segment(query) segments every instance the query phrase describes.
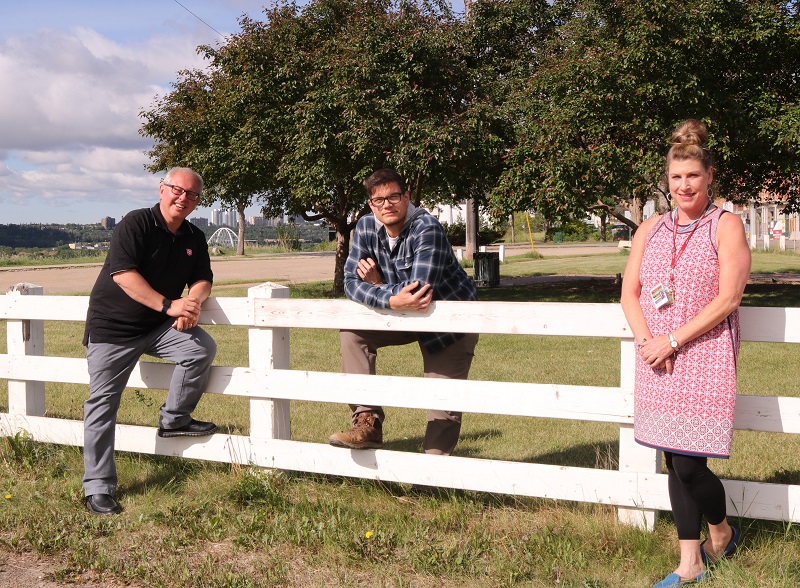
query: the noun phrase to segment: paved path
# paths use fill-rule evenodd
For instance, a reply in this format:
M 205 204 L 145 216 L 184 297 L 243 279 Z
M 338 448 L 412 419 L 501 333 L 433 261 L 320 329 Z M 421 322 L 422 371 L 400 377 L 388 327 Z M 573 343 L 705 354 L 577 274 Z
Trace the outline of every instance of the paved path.
M 307 253 L 266 255 L 242 258 L 227 257 L 223 258 L 212 258 L 212 267 L 217 285 L 229 282 L 260 283 L 270 281 L 286 281 L 295 283 L 333 279 L 335 264 L 334 252 L 313 252 Z M 14 284 L 27 283 L 43 286 L 46 294 L 87 294 L 92 288 L 102 264 L 93 264 L 13 267 L 0 267 L 0 293 L 6 293 Z M 618 251 L 616 244 L 591 244 L 587 245 L 537 245 L 535 250 L 545 256 L 555 256 L 609 253 Z M 522 254 L 530 250 L 529 244 L 506 246 L 506 256 Z M 497 247 L 489 247 L 489 251 L 497 251 Z
M 306 282 L 310 281 L 332 279 L 335 265 L 334 253 L 304 253 L 293 255 L 277 255 L 239 259 L 231 258 L 212 258 L 212 267 L 216 283 L 235 282 L 241 281 L 257 283 L 273 281 Z M 0 292 L 7 292 L 11 286 L 24 282 L 43 286 L 46 294 L 87 294 L 93 286 L 102 264 L 92 264 L 31 267 L 8 267 L 0 268 Z

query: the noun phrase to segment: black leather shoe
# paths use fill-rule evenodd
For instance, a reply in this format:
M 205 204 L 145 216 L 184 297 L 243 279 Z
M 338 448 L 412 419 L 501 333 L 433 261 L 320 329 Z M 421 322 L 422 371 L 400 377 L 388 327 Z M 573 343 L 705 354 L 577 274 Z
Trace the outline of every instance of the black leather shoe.
M 85 505 L 88 511 L 97 515 L 110 515 L 120 513 L 122 510 L 120 506 L 112 496 L 107 494 L 93 494 L 95 495 L 90 495 L 85 498 Z
M 188 424 L 178 428 L 170 429 L 166 429 L 159 427 L 157 436 L 166 438 L 171 437 L 190 436 L 190 437 L 210 435 L 217 431 L 217 427 L 214 423 L 199 421 L 192 419 Z

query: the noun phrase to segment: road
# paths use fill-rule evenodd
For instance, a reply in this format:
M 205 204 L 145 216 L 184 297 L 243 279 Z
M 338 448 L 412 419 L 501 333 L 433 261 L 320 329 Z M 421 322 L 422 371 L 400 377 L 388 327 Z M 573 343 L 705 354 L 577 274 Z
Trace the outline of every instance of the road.
M 212 257 L 212 267 L 216 283 L 235 282 L 260 283 L 269 281 L 292 282 L 296 283 L 332 279 L 335 267 L 334 252 L 312 252 L 308 253 L 266 255 L 242 258 L 226 257 Z M 86 294 L 91 290 L 102 264 L 96 264 L 39 266 L 0 267 L 0 292 L 5 293 L 15 284 L 26 283 L 43 286 L 45 294 Z M 580 255 L 610 253 L 618 251 L 616 244 L 581 244 L 577 245 L 536 245 L 536 251 L 545 256 Z M 506 245 L 506 256 L 518 255 L 530 251 L 529 245 Z M 497 247 L 489 246 L 488 251 L 497 251 Z

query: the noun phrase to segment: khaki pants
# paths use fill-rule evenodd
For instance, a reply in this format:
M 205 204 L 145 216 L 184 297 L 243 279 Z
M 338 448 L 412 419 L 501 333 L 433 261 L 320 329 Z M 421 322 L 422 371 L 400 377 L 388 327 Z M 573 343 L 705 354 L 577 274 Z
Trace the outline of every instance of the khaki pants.
M 343 372 L 357 374 L 375 374 L 377 351 L 380 347 L 410 344 L 418 341 L 417 333 L 362 330 L 358 331 L 342 330 L 340 336 Z M 428 352 L 420 345 L 423 358 L 424 378 L 467 379 L 478 338 L 478 334 L 469 333 L 440 352 L 433 354 Z M 461 426 L 462 412 L 431 410 L 428 413 L 428 423 L 423 445 L 425 452 L 431 454 L 450 455 L 457 444 Z M 354 419 L 357 414 L 364 412 L 375 412 L 380 420 L 384 421 L 384 413 L 381 406 L 350 405 Z

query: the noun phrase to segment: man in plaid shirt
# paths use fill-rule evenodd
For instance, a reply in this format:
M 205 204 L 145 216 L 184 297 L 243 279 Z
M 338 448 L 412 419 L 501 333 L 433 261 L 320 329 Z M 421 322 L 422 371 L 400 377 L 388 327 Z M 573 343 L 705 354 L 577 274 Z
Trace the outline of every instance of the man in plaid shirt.
M 476 300 L 476 288 L 458 262 L 438 220 L 426 211 L 413 206 L 404 179 L 393 169 L 381 169 L 369 176 L 364 183 L 371 212 L 359 220 L 354 234 L 352 247 L 344 268 L 345 290 L 348 298 L 371 307 L 420 312 L 425 313 L 433 300 Z M 478 338 L 478 334 L 341 330 L 340 335 L 342 354 L 342 372 L 374 375 L 377 350 L 382 347 L 418 342 L 422 353 L 425 377 L 456 379 L 467 379 Z M 330 435 L 330 445 L 355 449 L 381 448 L 384 413 L 381 406 L 351 405 L 353 427 L 348 431 Z M 461 412 L 430 410 L 423 448 L 427 454 L 450 455 L 457 443 L 461 425 Z

